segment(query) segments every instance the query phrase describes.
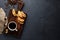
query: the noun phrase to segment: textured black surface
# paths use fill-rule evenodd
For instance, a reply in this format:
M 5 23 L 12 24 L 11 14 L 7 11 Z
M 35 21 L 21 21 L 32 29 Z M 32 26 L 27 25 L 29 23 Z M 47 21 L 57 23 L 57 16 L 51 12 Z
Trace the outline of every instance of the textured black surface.
M 0 35 L 0 40 L 60 40 L 60 1 L 58 0 L 23 0 L 25 4 L 24 9 L 23 7 L 23 11 L 27 13 L 28 17 L 27 18 L 26 23 L 24 27 L 23 33 L 21 37 L 22 38 L 17 39 L 19 38 L 16 38 L 9 36 Z M 0 0 L 0 7 L 2 7 L 5 11 L 5 6 L 4 5 L 5 1 L 4 0 Z M 7 11 L 8 11 L 8 10 L 7 9 Z M 7 13 L 8 15 L 8 12 Z

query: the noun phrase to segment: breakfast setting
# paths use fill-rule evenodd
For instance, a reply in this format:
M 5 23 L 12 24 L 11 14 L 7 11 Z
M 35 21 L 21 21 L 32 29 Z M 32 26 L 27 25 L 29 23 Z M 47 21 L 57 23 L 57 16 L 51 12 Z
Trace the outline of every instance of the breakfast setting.
M 21 0 L 7 0 L 7 2 L 5 4 L 6 9 L 9 5 L 13 8 L 9 9 L 8 13 L 8 17 L 6 14 L 6 13 L 3 8 L 0 8 L 0 34 L 4 34 L 9 35 L 17 36 L 21 35 L 23 30 L 23 26 L 26 20 L 27 16 L 27 14 L 22 10 L 24 5 L 24 2 Z M 16 5 L 18 6 L 16 7 L 17 9 L 14 8 L 15 4 Z

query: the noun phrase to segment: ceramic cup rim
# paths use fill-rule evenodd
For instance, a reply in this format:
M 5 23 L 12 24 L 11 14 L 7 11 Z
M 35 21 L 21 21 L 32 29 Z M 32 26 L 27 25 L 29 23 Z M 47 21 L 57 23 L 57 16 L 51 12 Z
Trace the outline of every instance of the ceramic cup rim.
M 14 21 L 12 21 L 8 23 L 8 29 L 12 31 L 17 30 L 17 26 L 16 22 Z M 9 26 L 10 23 L 15 23 L 16 25 L 16 27 L 13 29 L 12 30 Z

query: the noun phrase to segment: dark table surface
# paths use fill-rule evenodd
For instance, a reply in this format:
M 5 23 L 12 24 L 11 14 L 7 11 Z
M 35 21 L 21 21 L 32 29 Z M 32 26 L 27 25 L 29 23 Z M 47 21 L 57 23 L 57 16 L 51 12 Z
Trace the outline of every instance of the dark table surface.
M 23 7 L 23 11 L 27 13 L 28 16 L 25 24 L 23 32 L 21 38 L 17 38 L 10 36 L 8 36 L 0 35 L 0 40 L 60 40 L 60 0 L 23 0 L 25 4 L 24 9 Z M 6 0 L 0 0 L 0 7 L 2 7 L 6 12 L 7 10 L 6 14 L 8 15 L 9 7 L 6 11 L 4 4 L 5 5 L 4 3 L 6 3 Z

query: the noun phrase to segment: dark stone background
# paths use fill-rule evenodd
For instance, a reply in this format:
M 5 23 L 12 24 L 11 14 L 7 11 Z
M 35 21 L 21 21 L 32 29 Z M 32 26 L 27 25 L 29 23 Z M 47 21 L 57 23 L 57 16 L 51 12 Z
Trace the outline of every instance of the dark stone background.
M 28 17 L 27 18 L 24 28 L 21 38 L 15 38 L 11 36 L 8 36 L 0 35 L 0 40 L 60 40 L 60 0 L 23 0 L 25 4 L 25 5 L 23 9 L 23 11 L 27 13 Z M 6 0 L 0 0 L 0 7 L 1 7 L 6 11 L 8 11 L 6 12 L 8 16 L 9 7 L 7 10 L 6 10 L 4 5 L 6 5 L 3 3 L 6 3 Z

